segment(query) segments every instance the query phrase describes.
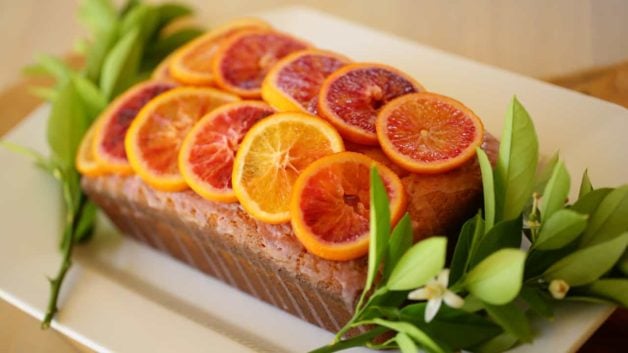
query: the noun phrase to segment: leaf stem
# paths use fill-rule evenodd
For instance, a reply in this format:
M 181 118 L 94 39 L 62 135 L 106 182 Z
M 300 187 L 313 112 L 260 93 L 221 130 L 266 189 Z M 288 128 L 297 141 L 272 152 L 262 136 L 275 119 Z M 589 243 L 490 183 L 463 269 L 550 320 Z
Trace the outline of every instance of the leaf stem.
M 46 312 L 41 324 L 41 329 L 46 329 L 50 327 L 51 322 L 58 310 L 57 304 L 62 284 L 68 271 L 72 265 L 72 255 L 73 251 L 75 234 L 77 229 L 77 216 L 87 204 L 85 197 L 80 202 L 79 207 L 75 208 L 71 197 L 69 197 L 70 193 L 69 187 L 66 183 L 64 186 L 64 197 L 66 204 L 66 223 L 64 229 L 62 240 L 62 262 L 55 278 L 49 279 L 50 285 L 50 295 Z

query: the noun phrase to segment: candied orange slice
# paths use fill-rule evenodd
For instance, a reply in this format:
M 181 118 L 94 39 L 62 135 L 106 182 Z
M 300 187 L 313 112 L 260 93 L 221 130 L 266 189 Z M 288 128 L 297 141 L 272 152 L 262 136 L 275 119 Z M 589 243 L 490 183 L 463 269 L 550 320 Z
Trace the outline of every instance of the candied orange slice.
M 178 169 L 178 155 L 182 141 L 193 126 L 200 118 L 220 105 L 240 100 L 236 96 L 210 88 L 190 87 L 179 87 L 162 94 L 149 102 L 139 113 L 128 129 L 125 140 L 125 147 L 129 162 L 135 172 L 149 185 L 159 190 L 166 191 L 179 191 L 188 187 Z
M 101 164 L 94 157 L 93 150 L 94 136 L 100 122 L 100 120 L 95 120 L 92 124 L 84 136 L 79 147 L 76 158 L 75 165 L 80 174 L 88 176 L 96 176 L 104 174 L 105 170 Z
M 406 196 L 400 178 L 384 165 L 362 154 L 354 152 L 342 152 L 321 158 L 308 166 L 298 177 L 294 186 L 290 204 L 291 222 L 295 234 L 308 251 L 325 259 L 345 261 L 361 257 L 368 252 L 370 233 L 369 225 L 370 201 L 370 168 L 375 166 L 383 180 L 390 200 L 391 220 L 393 224 L 399 220 L 406 207 Z
M 482 144 L 484 127 L 480 119 L 468 108 L 454 99 L 433 93 L 417 93 L 401 97 L 388 103 L 381 111 L 377 120 L 377 133 L 382 149 L 390 159 L 409 171 L 419 173 L 440 173 L 456 168 L 474 156 L 476 148 Z
M 262 84 L 262 98 L 272 106 L 281 111 L 301 111 L 316 114 L 318 97 L 319 92 L 324 79 L 332 73 L 350 62 L 348 58 L 332 52 L 314 49 L 295 52 L 280 60 L 268 73 Z
M 212 30 L 188 43 L 173 53 L 169 66 L 169 73 L 173 78 L 182 83 L 190 85 L 212 85 L 214 82 L 214 76 L 211 70 L 211 65 L 212 59 L 216 52 L 218 47 L 223 40 L 229 36 L 243 30 L 265 28 L 270 28 L 270 25 L 263 21 L 256 19 L 246 18 L 227 23 Z
M 227 104 L 214 110 L 202 118 L 193 128 L 183 142 L 179 156 L 179 169 L 187 184 L 197 193 L 208 200 L 222 202 L 236 202 L 237 200 L 232 188 L 231 178 L 233 169 L 233 161 L 239 145 L 245 134 L 256 122 L 275 112 L 268 104 L 258 101 L 243 101 Z
M 232 178 L 232 186 L 237 198 L 245 210 L 255 218 L 268 223 L 282 223 L 290 221 L 289 203 L 292 187 L 298 175 L 311 163 L 324 156 L 344 150 L 342 138 L 330 124 L 322 119 L 302 113 L 277 113 L 260 121 L 250 129 L 244 138 L 235 157 Z
M 392 67 L 380 64 L 358 63 L 348 65 L 338 70 L 325 79 L 321 88 L 318 101 L 318 114 L 332 123 L 339 131 L 344 138 L 356 143 L 374 145 L 378 144 L 375 128 L 375 123 L 379 110 L 389 101 L 406 94 L 423 91 L 423 87 L 408 75 Z
M 261 96 L 261 88 L 262 82 L 269 70 L 282 58 L 293 52 L 308 48 L 310 45 L 289 35 L 268 29 L 257 29 L 238 32 L 223 41 L 213 58 L 212 69 L 217 85 L 227 91 L 248 98 L 257 98 Z
M 151 100 L 155 97 L 175 87 L 175 84 L 163 81 L 146 81 L 132 87 L 119 97 L 101 114 L 99 126 L 94 135 L 93 152 L 94 157 L 103 168 L 108 172 L 122 174 L 130 174 L 134 171 L 128 161 L 124 144 L 125 135 L 129 127 L 141 109 Z

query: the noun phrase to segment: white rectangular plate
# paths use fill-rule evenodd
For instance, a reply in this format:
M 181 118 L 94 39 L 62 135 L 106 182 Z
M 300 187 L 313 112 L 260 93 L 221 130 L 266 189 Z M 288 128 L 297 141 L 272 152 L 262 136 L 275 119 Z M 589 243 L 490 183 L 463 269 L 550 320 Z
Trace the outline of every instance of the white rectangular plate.
M 103 220 L 94 241 L 76 251 L 77 260 L 65 283 L 60 302 L 62 309 L 52 327 L 99 351 L 195 352 L 208 351 L 233 352 L 303 352 L 324 344 L 331 339 L 331 334 L 225 285 L 152 249 L 120 236 Z M 595 186 L 614 185 L 628 181 L 628 159 L 624 142 L 628 127 L 628 111 L 624 108 L 531 79 L 473 62 L 305 8 L 291 7 L 259 15 L 278 28 L 306 39 L 320 47 L 344 53 L 357 61 L 371 61 L 387 63 L 408 72 L 430 90 L 451 96 L 462 101 L 482 117 L 488 130 L 499 135 L 505 110 L 514 93 L 523 102 L 534 119 L 541 143 L 542 153 L 550 154 L 559 148 L 572 174 L 573 184 L 577 183 L 584 168 L 588 167 Z M 0 296 L 38 318 L 43 315 L 48 296 L 48 284 L 44 276 L 54 274 L 60 262 L 57 244 L 61 221 L 59 190 L 53 181 L 24 158 L 0 149 Z M 607 306 L 570 305 L 560 308 L 555 322 L 539 324 L 540 334 L 534 344 L 518 347 L 517 352 L 568 352 L 577 349 L 613 310 Z M 36 111 L 8 136 L 9 140 L 46 152 L 44 133 L 48 109 L 44 107 Z

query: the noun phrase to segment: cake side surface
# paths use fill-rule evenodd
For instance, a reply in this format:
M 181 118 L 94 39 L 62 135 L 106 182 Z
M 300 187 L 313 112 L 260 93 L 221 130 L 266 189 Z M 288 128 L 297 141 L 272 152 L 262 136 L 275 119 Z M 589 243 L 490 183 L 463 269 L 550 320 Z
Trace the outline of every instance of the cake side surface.
M 325 260 L 307 252 L 294 235 L 289 224 L 270 225 L 251 218 L 238 203 L 220 203 L 208 201 L 189 190 L 181 192 L 165 192 L 154 190 L 136 176 L 103 175 L 91 177 L 84 176 L 82 180 L 83 189 L 101 208 L 122 232 L 178 259 L 222 281 L 303 319 L 330 331 L 336 331 L 350 319 L 356 299 L 362 290 L 367 267 L 366 258 L 343 262 Z M 476 161 L 472 161 L 449 173 L 434 175 L 419 175 L 408 173 L 399 173 L 408 197 L 408 210 L 412 220 L 415 240 L 436 234 L 451 234 L 464 220 L 477 211 L 481 197 L 481 175 Z M 485 148 L 491 156 L 497 143 L 494 139 L 488 139 Z

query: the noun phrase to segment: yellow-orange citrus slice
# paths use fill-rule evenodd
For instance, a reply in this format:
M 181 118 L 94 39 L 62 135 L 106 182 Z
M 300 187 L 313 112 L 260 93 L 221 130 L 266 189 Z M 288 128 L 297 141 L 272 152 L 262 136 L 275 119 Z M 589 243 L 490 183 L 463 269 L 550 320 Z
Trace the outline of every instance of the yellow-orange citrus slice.
M 210 88 L 190 87 L 179 87 L 162 94 L 149 102 L 139 113 L 128 129 L 125 140 L 125 147 L 129 162 L 136 173 L 149 185 L 159 190 L 168 191 L 179 191 L 188 187 L 178 169 L 178 155 L 182 141 L 193 126 L 202 116 L 221 105 L 239 100 L 236 96 Z
M 233 161 L 240 143 L 247 131 L 258 121 L 275 112 L 273 108 L 261 101 L 242 101 L 224 105 L 204 116 L 193 128 L 183 142 L 179 155 L 179 169 L 187 184 L 197 193 L 208 200 L 222 202 L 236 202 L 237 200 L 232 188 L 231 178 L 233 169 Z
M 133 171 L 128 161 L 124 145 L 124 141 L 126 133 L 133 120 L 144 106 L 155 97 L 175 87 L 175 84 L 163 81 L 148 81 L 138 84 L 132 87 L 123 94 L 114 100 L 104 112 L 99 116 L 100 124 L 94 135 L 93 152 L 94 157 L 108 172 L 120 174 L 131 174 Z
M 270 28 L 270 25 L 258 19 L 246 18 L 227 23 L 212 30 L 188 43 L 176 51 L 172 56 L 169 67 L 170 75 L 178 81 L 185 84 L 192 85 L 212 85 L 214 82 L 214 76 L 211 70 L 211 63 L 218 47 L 223 40 L 229 36 L 243 30 L 253 29 Z
M 294 182 L 301 171 L 314 161 L 324 156 L 344 150 L 342 138 L 330 124 L 322 119 L 302 113 L 277 113 L 262 120 L 253 126 L 245 136 L 235 157 L 232 178 L 232 186 L 237 198 L 245 210 L 253 217 L 267 223 L 282 223 L 290 220 L 289 205 L 290 195 Z
M 376 167 L 384 183 L 390 201 L 391 219 L 393 224 L 399 220 L 406 207 L 406 196 L 400 178 L 384 165 L 362 154 L 354 152 L 342 152 L 321 158 L 308 166 L 298 177 L 294 186 L 290 204 L 291 222 L 295 234 L 308 251 L 325 259 L 343 261 L 361 257 L 368 252 L 370 233 L 370 167 Z
M 241 31 L 231 36 L 221 43 L 213 59 L 212 69 L 217 85 L 227 91 L 248 98 L 257 98 L 261 96 L 261 87 L 263 79 L 274 64 L 280 59 L 293 52 L 308 48 L 309 44 L 286 34 L 267 29 Z
M 423 91 L 423 87 L 408 75 L 392 67 L 380 64 L 362 63 L 348 65 L 338 70 L 325 79 L 321 88 L 318 101 L 318 114 L 332 123 L 339 131 L 344 138 L 356 143 L 376 145 L 378 141 L 375 130 L 375 123 L 379 110 L 389 101 L 406 94 Z
M 93 148 L 94 136 L 100 122 L 99 120 L 95 120 L 92 124 L 84 136 L 79 147 L 77 154 L 75 165 L 80 174 L 88 176 L 96 176 L 104 174 L 105 170 L 94 157 L 93 152 Z
M 379 114 L 376 125 L 378 137 L 382 148 L 388 157 L 407 170 L 418 173 L 440 173 L 456 168 L 474 156 L 476 148 L 482 144 L 484 131 L 482 122 L 470 109 L 454 99 L 437 94 L 424 92 L 404 96 L 390 102 L 383 108 Z
M 153 80 L 164 81 L 168 81 L 177 82 L 172 76 L 170 72 L 170 67 L 169 69 L 171 63 L 172 57 L 176 52 L 175 52 L 161 61 L 151 74 L 150 78 Z
M 278 61 L 268 73 L 262 84 L 262 98 L 275 108 L 281 111 L 301 111 L 316 114 L 318 95 L 324 79 L 332 73 L 350 62 L 348 58 L 332 52 L 315 49 L 310 49 L 293 53 Z

